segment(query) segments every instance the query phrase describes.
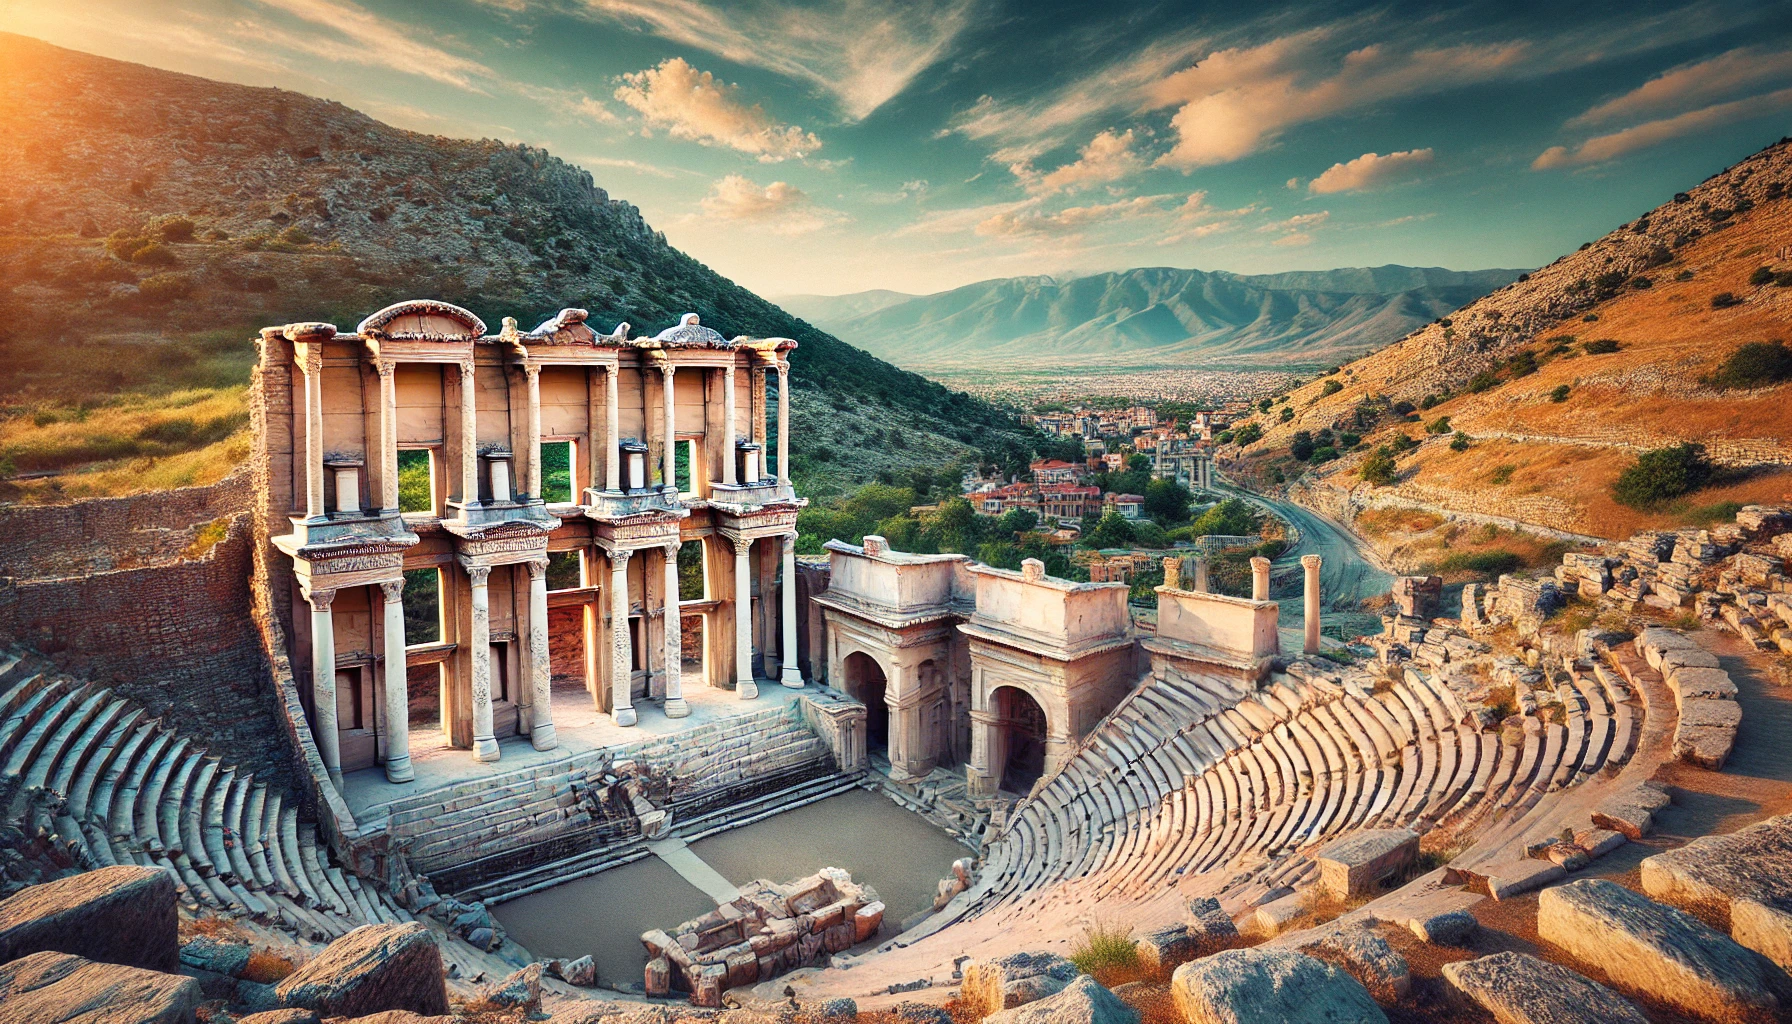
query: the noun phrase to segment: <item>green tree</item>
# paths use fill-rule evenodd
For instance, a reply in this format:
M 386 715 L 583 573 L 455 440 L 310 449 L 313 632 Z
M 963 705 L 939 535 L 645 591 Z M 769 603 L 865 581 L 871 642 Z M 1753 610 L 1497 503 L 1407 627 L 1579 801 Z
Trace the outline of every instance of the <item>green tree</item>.
M 1249 446 L 1262 438 L 1262 427 L 1253 421 L 1248 421 L 1235 427 L 1233 431 L 1233 439 L 1240 447 Z
M 1328 397 L 1343 391 L 1343 386 L 1338 380 L 1329 380 L 1322 386 L 1321 397 Z
M 1384 445 L 1379 447 L 1364 460 L 1359 470 L 1362 479 L 1374 486 L 1389 486 L 1395 481 L 1397 473 L 1397 465 L 1392 452 Z
M 1085 535 L 1082 542 L 1087 546 L 1099 549 L 1104 548 L 1127 547 L 1135 543 L 1136 535 L 1132 523 L 1115 511 L 1107 511 L 1093 528 Z
M 1152 467 L 1152 461 L 1151 457 L 1142 453 L 1134 453 L 1127 458 L 1126 465 L 1130 471 L 1149 473 Z
M 1160 479 L 1151 481 L 1144 490 L 1142 512 L 1160 525 L 1166 527 L 1186 522 L 1193 497 L 1189 490 L 1173 480 Z
M 1257 533 L 1260 527 L 1258 515 L 1250 504 L 1241 498 L 1226 498 L 1210 508 L 1194 521 L 1189 528 L 1189 537 L 1212 535 L 1245 535 Z
M 1007 510 L 999 519 L 1000 527 L 1002 532 L 1011 536 L 1031 531 L 1038 525 L 1039 519 L 1038 515 L 1031 510 L 1019 508 Z
M 1685 443 L 1678 446 L 1648 451 L 1638 456 L 1636 463 L 1624 470 L 1612 487 L 1613 498 L 1620 503 L 1635 508 L 1646 509 L 1694 491 L 1708 483 L 1716 471 L 1701 444 Z
M 1315 446 L 1311 432 L 1302 430 L 1294 433 L 1290 443 L 1290 455 L 1298 461 L 1305 462 L 1312 456 Z

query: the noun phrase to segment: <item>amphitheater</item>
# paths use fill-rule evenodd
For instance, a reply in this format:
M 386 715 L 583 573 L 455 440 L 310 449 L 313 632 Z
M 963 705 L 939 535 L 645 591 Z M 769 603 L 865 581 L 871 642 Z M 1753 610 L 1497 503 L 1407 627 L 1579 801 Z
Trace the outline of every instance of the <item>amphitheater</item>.
M 347 1018 L 380 1010 L 665 1022 L 729 1012 L 785 1020 L 889 1013 L 905 1022 L 1074 1016 L 1078 1020 L 1774 1020 L 1792 1006 L 1792 771 L 1784 756 L 1792 649 L 1792 511 L 1749 506 L 1730 523 L 1569 552 L 1552 575 L 1468 586 L 1448 609 L 1437 578 L 1397 578 L 1382 633 L 1342 646 L 1321 637 L 1320 561 L 1305 557 L 1301 630 L 1283 630 L 1266 560 L 1255 561 L 1252 598 L 1208 592 L 1204 566 L 1169 557 L 1151 615 L 1134 614 L 1125 584 L 1077 583 L 955 556 L 898 552 L 876 535 L 795 557 L 786 339 L 728 339 L 693 316 L 648 339 L 591 327 L 575 309 L 528 330 L 424 300 L 378 310 L 349 333 L 319 322 L 264 329 L 253 392 L 256 451 L 246 471 L 207 489 L 0 512 L 10 544 L 0 555 L 0 834 L 7 957 L 67 955 L 187 976 L 154 989 L 170 1019 L 245 1019 L 257 1010 Z M 53 894 L 112 879 L 167 895 L 179 952 L 101 953 L 92 934 L 120 930 Z M 819 832 L 933 873 L 922 887 L 807 864 L 795 820 L 815 812 Z M 633 952 L 529 947 L 536 914 L 594 924 Z M 773 851 L 748 882 L 719 841 L 769 828 Z M 938 843 L 924 856 L 892 817 L 850 818 L 842 801 L 867 796 Z M 651 868 L 695 895 L 684 905 L 637 881 Z M 298 967 L 287 979 L 249 972 L 250 950 Z M 1118 933 L 1125 951 L 1091 954 L 1103 934 Z

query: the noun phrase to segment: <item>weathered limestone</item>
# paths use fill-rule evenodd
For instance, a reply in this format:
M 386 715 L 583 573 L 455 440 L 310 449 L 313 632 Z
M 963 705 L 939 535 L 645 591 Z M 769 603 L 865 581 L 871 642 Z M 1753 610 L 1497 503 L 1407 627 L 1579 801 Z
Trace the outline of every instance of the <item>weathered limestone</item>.
M 1333 897 L 1341 900 L 1371 891 L 1406 867 L 1417 857 L 1419 837 L 1409 829 L 1365 829 L 1327 845 L 1314 855 L 1320 870 L 1320 885 Z
M 1407 618 L 1429 619 L 1435 616 L 1442 589 L 1441 576 L 1397 576 L 1392 583 L 1391 592 L 1397 614 Z M 1465 618 L 1468 604 L 1468 591 L 1464 591 Z
M 1088 975 L 1079 975 L 1061 990 L 1049 996 L 986 1016 L 983 1024 L 1137 1024 L 1140 1016 L 1111 992 Z
M 735 670 L 735 684 L 738 697 L 743 700 L 756 699 L 758 691 L 752 670 L 749 561 L 752 539 L 748 537 L 736 537 L 731 539 L 734 548 Z M 733 460 L 731 456 L 726 463 L 729 468 L 729 483 L 733 482 Z M 732 437 L 733 414 L 729 412 L 730 437 Z
M 632 656 L 630 632 L 627 624 L 629 614 L 627 565 L 632 552 L 627 549 L 610 552 L 611 572 L 610 597 L 611 647 L 611 716 L 616 725 L 625 727 L 635 725 L 639 718 L 632 704 Z
M 1645 892 L 1656 900 L 1675 905 L 1720 927 L 1726 923 L 1732 939 L 1792 971 L 1792 815 L 1775 817 L 1730 834 L 1699 837 L 1685 846 L 1643 859 L 1640 878 Z
M 1520 858 L 1508 860 L 1490 867 L 1485 872 L 1486 884 L 1490 895 L 1498 901 L 1535 890 L 1566 876 L 1566 871 L 1563 866 L 1552 861 L 1532 858 Z
M 330 944 L 324 951 L 294 971 L 276 986 L 276 995 L 283 1005 L 311 1008 L 322 1017 L 359 1017 L 387 1010 L 405 1010 L 424 1015 L 448 1013 L 442 958 L 434 938 L 424 925 L 414 922 L 403 924 L 369 925 L 358 928 Z
M 1538 936 L 1559 946 L 1578 959 L 1605 972 L 1614 983 L 1638 990 L 1696 1015 L 1744 1019 L 1776 1012 L 1781 1006 L 1774 993 L 1775 981 L 1755 954 L 1679 910 L 1662 905 L 1605 879 L 1583 879 L 1542 892 L 1538 905 Z
M 1466 910 L 1451 910 L 1412 919 L 1408 924 L 1409 930 L 1422 941 L 1439 945 L 1460 946 L 1472 937 L 1478 929 L 1478 923 L 1474 916 Z
M 1252 601 L 1269 601 L 1271 560 L 1257 555 L 1250 560 L 1250 564 L 1252 575 Z
M 334 624 L 331 607 L 336 592 L 311 588 L 304 595 L 311 608 L 311 656 L 312 668 L 311 693 L 318 751 L 332 782 L 340 787 L 341 779 L 340 741 L 337 722 L 335 665 Z
M 532 747 L 537 750 L 551 750 L 559 745 L 551 711 L 552 690 L 548 640 L 548 609 L 546 575 L 548 563 L 544 558 L 526 563 L 530 582 L 529 669 L 529 685 L 532 692 L 531 717 L 529 732 Z
M 795 548 L 797 536 L 793 533 L 779 538 L 781 555 L 781 579 L 786 582 L 781 585 L 780 638 L 780 682 L 785 688 L 802 689 L 804 684 L 797 658 L 797 609 L 795 580 L 796 576 Z M 784 431 L 784 420 L 781 413 L 780 432 Z
M 688 717 L 690 713 L 689 705 L 683 695 L 682 661 L 682 620 L 680 608 L 680 586 L 678 564 L 679 544 L 669 544 L 664 548 L 663 569 L 665 640 L 664 652 L 665 694 L 664 710 L 667 717 L 673 719 Z M 794 588 L 785 587 L 786 591 L 794 598 Z
M 959 997 L 973 1013 L 984 1016 L 1046 998 L 1059 992 L 1081 975 L 1081 971 L 1064 957 L 1051 953 L 1026 953 L 1022 952 L 982 961 L 974 960 L 963 964 Z
M 1320 584 L 1321 556 L 1315 554 L 1303 555 L 1300 561 L 1304 571 L 1304 654 L 1316 654 L 1320 653 L 1321 601 Z
M 190 977 L 107 963 L 95 963 L 71 954 L 43 951 L 0 965 L 0 1020 L 36 1024 L 189 1024 L 204 996 L 199 982 Z
M 1386 1024 L 1387 1018 L 1363 986 L 1338 967 L 1296 952 L 1261 947 L 1226 951 L 1177 967 L 1171 986 L 1173 1000 L 1188 1024 Z
M 1366 923 L 1329 928 L 1300 946 L 1300 952 L 1340 967 L 1359 982 L 1379 1004 L 1390 1005 L 1406 997 L 1412 986 L 1407 961 Z
M 27 888 L 0 902 L 0 963 L 47 950 L 103 962 L 170 972 L 179 969 L 179 944 L 177 932 L 176 889 L 172 876 L 160 869 L 132 866 L 106 867 Z
M 1652 830 L 1654 813 L 1669 805 L 1672 799 L 1666 791 L 1651 782 L 1644 781 L 1627 792 L 1607 797 L 1591 814 L 1592 823 L 1596 826 L 1618 832 L 1631 841 L 1640 840 Z
M 405 628 L 402 595 L 404 581 L 402 575 L 398 580 L 380 583 L 382 599 L 384 654 L 384 705 L 386 729 L 386 754 L 384 768 L 388 782 L 399 783 L 412 781 L 415 776 L 409 751 L 409 716 L 405 645 Z
M 1458 995 L 1494 1016 L 1502 1024 L 1648 1024 L 1648 1019 L 1635 1006 L 1610 990 L 1566 968 L 1526 954 L 1506 951 L 1473 960 L 1448 963 L 1441 968 L 1444 979 Z
M 465 566 L 471 587 L 471 609 L 473 756 L 476 761 L 491 762 L 500 759 L 500 751 L 495 735 L 491 688 L 492 680 L 490 630 L 489 578 L 492 566 L 470 564 Z

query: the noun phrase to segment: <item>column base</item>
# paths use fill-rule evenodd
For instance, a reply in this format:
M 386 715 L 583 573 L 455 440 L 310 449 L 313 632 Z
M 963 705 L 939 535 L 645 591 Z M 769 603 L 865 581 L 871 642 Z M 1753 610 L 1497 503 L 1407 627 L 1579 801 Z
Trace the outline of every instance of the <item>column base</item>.
M 999 778 L 977 768 L 973 766 L 967 766 L 967 795 L 973 798 L 988 798 L 997 795 L 999 788 Z
M 613 709 L 612 718 L 615 725 L 622 727 L 631 727 L 637 725 L 638 715 L 633 706 L 628 707 L 621 707 Z
M 751 679 L 737 680 L 736 690 L 738 699 L 743 700 L 752 700 L 757 698 L 759 694 L 756 681 Z
M 675 719 L 687 717 L 692 713 L 688 703 L 683 697 L 667 698 L 664 707 L 664 714 L 669 718 Z
M 781 685 L 790 689 L 801 689 L 805 686 L 800 670 L 795 665 L 783 667 L 780 678 Z
M 500 761 L 500 752 L 497 740 L 493 737 L 486 738 L 475 738 L 472 750 L 474 761 L 488 763 Z
M 390 783 L 405 783 L 414 781 L 415 777 L 414 769 L 409 755 L 407 754 L 397 759 L 388 759 L 385 765 L 385 774 Z
M 332 768 L 328 770 L 328 777 L 331 783 L 340 791 L 342 787 L 343 774 L 340 768 Z
M 552 750 L 558 746 L 558 742 L 555 728 L 552 723 L 535 725 L 530 734 L 531 742 L 534 749 L 540 751 Z

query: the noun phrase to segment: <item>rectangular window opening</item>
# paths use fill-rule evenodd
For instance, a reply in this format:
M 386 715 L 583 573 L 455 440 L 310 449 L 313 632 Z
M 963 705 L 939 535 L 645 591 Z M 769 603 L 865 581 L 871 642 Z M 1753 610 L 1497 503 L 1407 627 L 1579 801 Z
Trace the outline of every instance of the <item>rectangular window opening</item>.
M 437 567 L 406 571 L 402 602 L 404 614 L 406 646 L 414 646 L 440 642 L 443 635 L 440 571 Z
M 399 512 L 406 513 L 436 514 L 434 454 L 432 448 L 401 449 L 397 454 L 399 493 Z
M 549 552 L 546 580 L 548 591 L 572 590 L 585 586 L 584 577 L 583 548 L 560 552 Z
M 693 439 L 677 440 L 674 452 L 676 483 L 679 494 L 690 495 L 696 492 L 696 483 L 693 468 L 697 461 L 696 452 L 696 443 Z
M 569 503 L 574 501 L 573 470 L 575 463 L 575 441 L 544 441 L 541 446 L 541 498 L 548 503 Z
M 708 599 L 705 560 L 705 543 L 702 537 L 682 544 L 677 556 L 680 601 L 701 601 Z

